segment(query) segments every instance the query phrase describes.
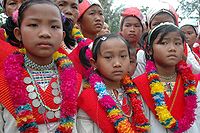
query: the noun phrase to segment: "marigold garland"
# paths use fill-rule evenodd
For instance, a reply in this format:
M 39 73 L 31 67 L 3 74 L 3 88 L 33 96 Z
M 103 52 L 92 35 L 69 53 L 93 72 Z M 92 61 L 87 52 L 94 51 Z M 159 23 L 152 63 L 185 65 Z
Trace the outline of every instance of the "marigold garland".
M 27 95 L 28 95 L 25 89 L 26 87 L 25 83 L 23 81 L 23 75 L 24 67 L 23 69 L 24 57 L 25 49 L 20 49 L 19 52 L 13 54 L 8 57 L 5 63 L 5 76 L 7 80 L 8 82 L 9 80 L 9 88 L 15 109 L 16 113 L 16 118 L 18 130 L 21 132 L 28 132 L 37 133 L 38 131 L 38 125 L 36 122 L 36 118 L 34 118 L 32 110 L 32 106 L 29 103 L 29 99 Z M 76 78 L 76 72 L 71 61 L 65 55 L 58 52 L 56 52 L 53 57 L 57 65 L 61 68 L 60 79 L 60 88 L 63 98 L 61 105 L 61 112 L 60 123 L 56 131 L 56 133 L 68 133 L 72 132 L 72 130 L 74 122 L 74 118 L 76 111 L 76 101 L 77 95 L 75 90 Z
M 133 85 L 130 79 L 131 78 L 125 77 L 124 80 L 122 82 L 123 85 L 129 85 L 129 86 L 125 88 L 127 92 L 131 97 L 131 101 L 133 108 L 134 114 L 132 118 L 133 118 L 133 123 L 130 123 L 127 117 L 123 116 L 122 112 L 117 106 L 115 102 L 108 93 L 106 89 L 106 87 L 102 80 L 102 79 L 98 74 L 94 73 L 89 77 L 89 82 L 92 87 L 94 87 L 95 90 L 98 95 L 98 99 L 100 103 L 104 108 L 108 115 L 108 117 L 114 125 L 118 133 L 129 133 L 144 132 L 148 130 L 149 126 L 148 120 L 146 118 L 143 113 L 141 105 L 141 101 L 136 98 L 137 93 L 138 91 L 133 88 L 132 85 Z
M 166 128 L 176 133 L 181 133 L 189 129 L 194 122 L 195 118 L 195 110 L 197 106 L 197 101 L 196 103 L 197 98 L 196 93 L 196 86 L 195 88 L 196 83 L 194 75 L 193 75 L 191 70 L 184 61 L 180 61 L 177 66 L 178 68 L 178 72 L 181 76 L 184 82 L 184 93 L 185 105 L 184 116 L 179 120 L 178 121 L 173 117 L 168 109 L 164 99 L 164 87 L 162 83 L 160 82 L 158 72 L 157 74 L 156 68 L 153 62 L 151 61 L 147 61 L 146 70 L 148 75 L 149 85 L 151 89 L 151 94 L 154 100 L 156 106 L 155 110 L 157 114 L 159 122 Z

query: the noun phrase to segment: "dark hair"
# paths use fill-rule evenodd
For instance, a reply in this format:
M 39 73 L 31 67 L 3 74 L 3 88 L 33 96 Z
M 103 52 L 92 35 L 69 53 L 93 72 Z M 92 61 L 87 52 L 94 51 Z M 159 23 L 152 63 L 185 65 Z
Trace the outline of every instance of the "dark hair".
M 160 10 L 157 14 L 153 15 L 149 24 L 147 22 L 147 26 L 151 29 L 152 28 L 151 25 L 153 19 L 157 16 L 162 16 L 164 14 L 165 15 L 166 14 L 170 16 L 173 20 L 174 21 L 173 24 L 177 24 L 177 21 L 175 15 L 169 10 L 164 9 Z
M 75 41 L 71 36 L 72 27 L 73 27 L 71 22 L 66 18 L 62 17 L 65 15 L 62 15 L 60 10 L 58 6 L 53 2 L 50 0 L 27 0 L 23 2 L 19 9 L 18 14 L 18 20 L 17 24 L 13 21 L 12 17 L 8 17 L 4 26 L 3 27 L 6 31 L 7 36 L 8 34 L 7 42 L 8 42 L 12 45 L 17 47 L 21 47 L 21 42 L 19 40 L 18 41 L 14 35 L 14 31 L 15 27 L 19 27 L 20 29 L 22 21 L 24 16 L 24 11 L 30 7 L 31 6 L 37 4 L 48 4 L 53 5 L 58 8 L 59 11 L 61 16 L 63 25 L 63 29 L 66 33 L 65 39 L 64 39 L 66 46 L 70 48 L 75 45 Z
M 98 53 L 99 55 L 101 44 L 102 46 L 102 43 L 110 39 L 113 39 L 114 38 L 122 40 L 126 45 L 127 46 L 129 57 L 130 55 L 130 46 L 128 42 L 121 36 L 116 34 L 107 34 L 99 36 L 94 40 L 93 45 L 91 50 L 92 52 L 92 57 L 96 62 L 97 58 Z M 84 47 L 80 50 L 79 57 L 81 62 L 85 68 L 89 68 L 91 67 L 91 63 L 90 65 L 89 61 L 86 56 L 86 50 L 90 49 L 88 48 L 90 47 L 86 46 Z
M 24 11 L 31 6 L 37 4 L 48 4 L 56 6 L 60 12 L 60 14 L 62 17 L 61 12 L 58 6 L 51 0 L 27 0 L 23 2 L 19 9 L 18 16 L 18 24 L 19 28 L 20 28 L 22 20 L 23 20 L 24 15 Z
M 66 34 L 65 39 L 64 37 L 64 42 L 67 47 L 67 48 L 72 49 L 76 44 L 76 40 L 73 38 L 72 33 L 73 25 L 74 27 L 72 20 L 71 20 L 67 18 L 63 15 L 63 29 Z
M 2 0 L 3 2 L 2 1 L 1 6 L 5 9 L 6 8 L 6 4 L 7 0 Z M 2 6 L 2 4 L 3 4 L 3 5 Z
M 180 35 L 183 43 L 185 42 L 185 36 L 184 34 L 175 24 L 166 22 L 167 23 L 162 23 L 151 30 L 149 34 L 147 39 L 147 43 L 145 51 L 146 55 L 146 58 L 150 60 L 153 60 L 152 55 L 149 54 L 149 51 L 152 50 L 153 44 L 155 40 L 158 36 L 159 35 L 160 35 L 160 39 L 158 41 L 159 44 L 167 34 L 171 32 L 175 32 L 175 31 L 179 32 Z

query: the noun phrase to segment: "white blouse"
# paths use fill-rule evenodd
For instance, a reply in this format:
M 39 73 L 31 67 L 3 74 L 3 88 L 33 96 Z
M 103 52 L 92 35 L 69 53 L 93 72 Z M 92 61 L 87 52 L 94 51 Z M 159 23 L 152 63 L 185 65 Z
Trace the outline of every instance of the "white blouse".
M 6 108 L 4 108 L 0 103 L 0 133 L 20 133 L 17 128 L 16 121 L 14 118 Z M 42 124 L 38 125 L 39 133 L 55 133 L 56 130 L 59 124 L 59 122 L 53 122 L 55 123 Z M 74 127 L 72 133 L 77 133 L 75 126 Z

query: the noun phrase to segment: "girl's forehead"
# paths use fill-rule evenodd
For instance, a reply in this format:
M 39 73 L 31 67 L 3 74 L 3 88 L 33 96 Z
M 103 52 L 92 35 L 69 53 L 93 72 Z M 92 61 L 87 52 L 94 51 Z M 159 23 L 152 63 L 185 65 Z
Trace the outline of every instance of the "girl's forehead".
M 163 39 L 170 38 L 168 39 L 173 39 L 177 38 L 180 39 L 181 37 L 181 35 L 179 31 L 171 31 L 169 32 L 165 32 L 167 33 L 163 32 L 159 33 L 157 37 L 159 40 L 162 36 Z
M 126 44 L 125 43 L 122 39 L 118 38 L 110 38 L 105 41 L 103 41 L 100 47 L 101 50 L 113 49 L 122 48 L 127 48 Z

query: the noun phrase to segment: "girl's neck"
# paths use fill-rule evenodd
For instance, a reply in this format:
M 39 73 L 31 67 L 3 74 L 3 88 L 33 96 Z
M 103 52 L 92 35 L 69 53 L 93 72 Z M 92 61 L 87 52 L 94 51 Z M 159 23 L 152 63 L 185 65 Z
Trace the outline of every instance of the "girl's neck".
M 53 57 L 52 56 L 47 58 L 38 57 L 34 56 L 34 57 L 27 53 L 27 57 L 33 62 L 37 64 L 42 66 L 45 65 L 50 65 L 48 64 L 52 63 Z
M 121 87 L 121 83 L 120 82 L 110 81 L 106 80 L 108 79 L 104 79 L 104 82 L 107 88 L 107 89 L 112 90 L 113 90 L 117 89 Z
M 156 64 L 157 71 L 160 77 L 161 81 L 167 81 L 174 82 L 176 79 L 177 74 L 175 66 L 171 67 L 167 67 L 163 68 L 165 67 L 161 67 L 157 65 Z

